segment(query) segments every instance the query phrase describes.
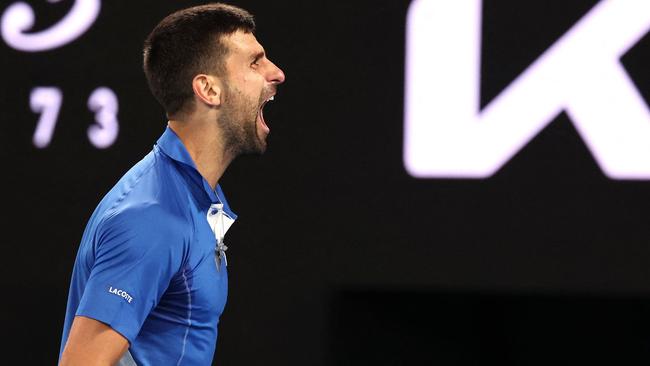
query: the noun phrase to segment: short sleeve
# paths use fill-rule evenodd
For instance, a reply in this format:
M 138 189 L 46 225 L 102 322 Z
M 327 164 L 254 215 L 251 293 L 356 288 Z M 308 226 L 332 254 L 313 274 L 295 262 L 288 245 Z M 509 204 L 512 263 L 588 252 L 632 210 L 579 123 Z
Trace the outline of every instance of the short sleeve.
M 94 260 L 76 315 L 92 318 L 107 324 L 126 338 L 132 344 L 149 313 L 159 302 L 175 274 L 179 272 L 184 255 L 186 236 L 178 219 L 163 211 L 159 206 L 152 205 L 147 207 L 131 208 L 113 214 L 102 222 L 95 236 Z

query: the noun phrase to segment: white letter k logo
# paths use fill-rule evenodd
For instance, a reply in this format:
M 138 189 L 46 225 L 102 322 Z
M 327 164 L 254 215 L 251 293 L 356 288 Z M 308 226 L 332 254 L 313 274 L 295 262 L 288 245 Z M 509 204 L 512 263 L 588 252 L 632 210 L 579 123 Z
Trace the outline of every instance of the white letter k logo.
M 492 175 L 564 110 L 568 114 L 582 138 L 607 176 L 617 179 L 650 179 L 650 111 L 620 62 L 620 57 L 650 30 L 650 1 L 628 0 L 602 0 L 483 109 L 479 111 L 481 28 L 481 0 L 450 1 L 446 0 L 415 0 L 409 8 L 407 30 L 404 162 L 409 173 L 418 177 L 441 177 L 484 178 Z

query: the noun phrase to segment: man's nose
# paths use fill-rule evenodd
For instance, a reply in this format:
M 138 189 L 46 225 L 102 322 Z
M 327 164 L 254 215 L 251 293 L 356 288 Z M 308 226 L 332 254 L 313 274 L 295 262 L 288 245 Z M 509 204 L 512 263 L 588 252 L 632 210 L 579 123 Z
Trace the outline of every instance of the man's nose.
M 272 67 L 271 69 L 268 77 L 270 82 L 274 83 L 275 84 L 280 84 L 284 82 L 285 80 L 285 75 L 283 71 L 273 63 L 271 62 Z

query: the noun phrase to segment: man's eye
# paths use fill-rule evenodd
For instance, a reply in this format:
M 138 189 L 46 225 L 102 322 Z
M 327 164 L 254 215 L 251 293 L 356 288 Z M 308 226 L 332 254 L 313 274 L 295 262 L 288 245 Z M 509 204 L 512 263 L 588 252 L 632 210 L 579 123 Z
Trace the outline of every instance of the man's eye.
M 251 67 L 257 67 L 259 66 L 259 62 L 257 59 L 255 62 L 254 60 L 251 64 Z

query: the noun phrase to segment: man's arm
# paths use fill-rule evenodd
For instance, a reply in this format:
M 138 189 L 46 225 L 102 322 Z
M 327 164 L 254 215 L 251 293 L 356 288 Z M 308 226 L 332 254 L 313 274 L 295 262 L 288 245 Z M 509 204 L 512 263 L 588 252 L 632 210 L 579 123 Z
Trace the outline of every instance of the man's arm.
M 69 336 L 63 351 L 60 362 L 60 366 L 73 366 L 82 365 L 86 366 L 113 365 L 117 363 L 129 346 L 127 339 L 107 325 L 99 321 L 89 318 L 81 316 L 76 316 L 72 324 Z

